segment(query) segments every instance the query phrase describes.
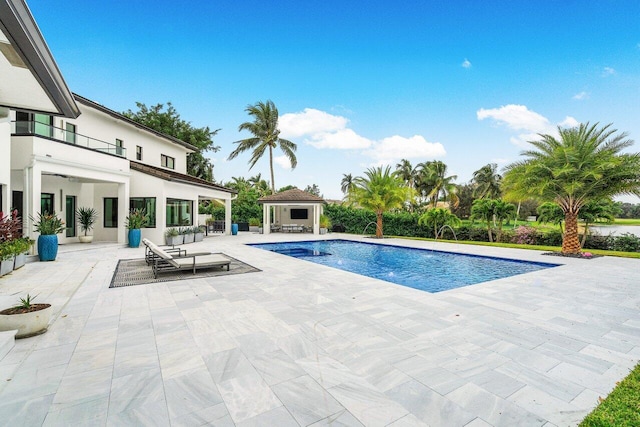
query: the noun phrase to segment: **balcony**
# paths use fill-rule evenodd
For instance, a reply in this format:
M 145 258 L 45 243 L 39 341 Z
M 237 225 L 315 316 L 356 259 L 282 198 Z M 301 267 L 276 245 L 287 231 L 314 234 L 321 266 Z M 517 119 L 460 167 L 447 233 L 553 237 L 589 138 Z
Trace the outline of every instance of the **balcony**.
M 12 121 L 11 133 L 15 136 L 38 136 L 57 141 L 90 149 L 96 151 L 124 158 L 126 158 L 126 149 L 104 141 L 99 140 L 42 123 L 35 121 Z

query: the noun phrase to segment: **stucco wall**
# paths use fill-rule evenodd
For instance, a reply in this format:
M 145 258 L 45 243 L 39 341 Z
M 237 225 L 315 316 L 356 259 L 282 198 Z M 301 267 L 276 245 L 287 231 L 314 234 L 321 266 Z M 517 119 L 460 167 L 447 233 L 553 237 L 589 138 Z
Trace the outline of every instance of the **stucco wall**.
M 0 211 L 7 212 L 10 207 L 10 200 L 11 160 L 11 146 L 10 142 L 11 138 L 11 132 L 9 110 L 5 108 L 0 107 L 0 188 L 2 203 L 0 206 Z

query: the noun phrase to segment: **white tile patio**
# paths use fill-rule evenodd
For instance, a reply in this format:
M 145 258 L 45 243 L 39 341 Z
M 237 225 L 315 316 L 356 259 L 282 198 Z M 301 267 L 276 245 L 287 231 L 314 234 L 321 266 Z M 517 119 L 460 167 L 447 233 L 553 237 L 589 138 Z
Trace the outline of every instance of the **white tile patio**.
M 324 426 L 430 426 L 576 425 L 640 359 L 640 261 L 607 257 L 590 260 L 551 258 L 529 251 L 392 239 L 383 243 L 565 264 L 559 267 L 439 293 L 431 294 L 245 246 L 249 242 L 304 240 L 309 235 L 262 235 L 243 233 L 237 236 L 219 236 L 186 247 L 196 251 L 221 251 L 263 270 L 255 273 L 188 280 L 114 289 L 108 287 L 118 259 L 141 258 L 144 250 L 105 244 L 63 246 L 55 263 L 32 263 L 0 280 L 0 307 L 10 306 L 27 292 L 54 306 L 54 316 L 47 334 L 19 341 L 0 361 L 0 420 L 7 425 Z M 359 236 L 326 235 L 359 240 Z

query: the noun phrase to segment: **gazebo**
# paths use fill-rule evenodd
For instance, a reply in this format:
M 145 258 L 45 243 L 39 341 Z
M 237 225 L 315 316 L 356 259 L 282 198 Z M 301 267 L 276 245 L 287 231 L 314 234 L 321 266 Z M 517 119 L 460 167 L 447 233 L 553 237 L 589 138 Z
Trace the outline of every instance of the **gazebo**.
M 273 232 L 313 232 L 313 234 L 319 234 L 320 230 L 319 223 L 325 202 L 323 198 L 317 196 L 299 189 L 295 188 L 278 193 L 262 197 L 257 202 L 263 206 L 263 219 L 264 235 Z M 271 208 L 273 208 L 273 218 L 271 218 Z

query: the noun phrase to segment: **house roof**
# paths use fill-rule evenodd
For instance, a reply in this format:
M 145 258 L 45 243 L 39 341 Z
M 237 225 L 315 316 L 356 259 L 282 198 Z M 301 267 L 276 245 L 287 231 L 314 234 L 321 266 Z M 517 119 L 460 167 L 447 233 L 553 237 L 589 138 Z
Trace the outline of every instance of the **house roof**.
M 323 198 L 296 188 L 288 190 L 282 192 L 262 197 L 258 199 L 258 203 L 276 203 L 280 204 L 287 203 L 303 204 L 316 203 L 323 203 L 325 202 Z
M 199 150 L 198 148 L 186 142 L 174 137 L 155 130 L 149 127 L 139 123 L 127 117 L 96 102 L 74 93 L 73 96 L 79 103 L 86 105 L 127 123 L 141 129 L 154 134 L 171 142 L 182 146 L 194 152 Z
M 203 187 L 216 190 L 234 194 L 237 193 L 236 191 L 196 177 L 157 167 L 148 165 L 133 161 L 130 161 L 130 169 L 137 171 L 165 180 Z
M 24 0 L 0 0 L 0 77 L 0 105 L 14 109 L 60 115 L 74 119 L 81 113 L 39 29 Z

